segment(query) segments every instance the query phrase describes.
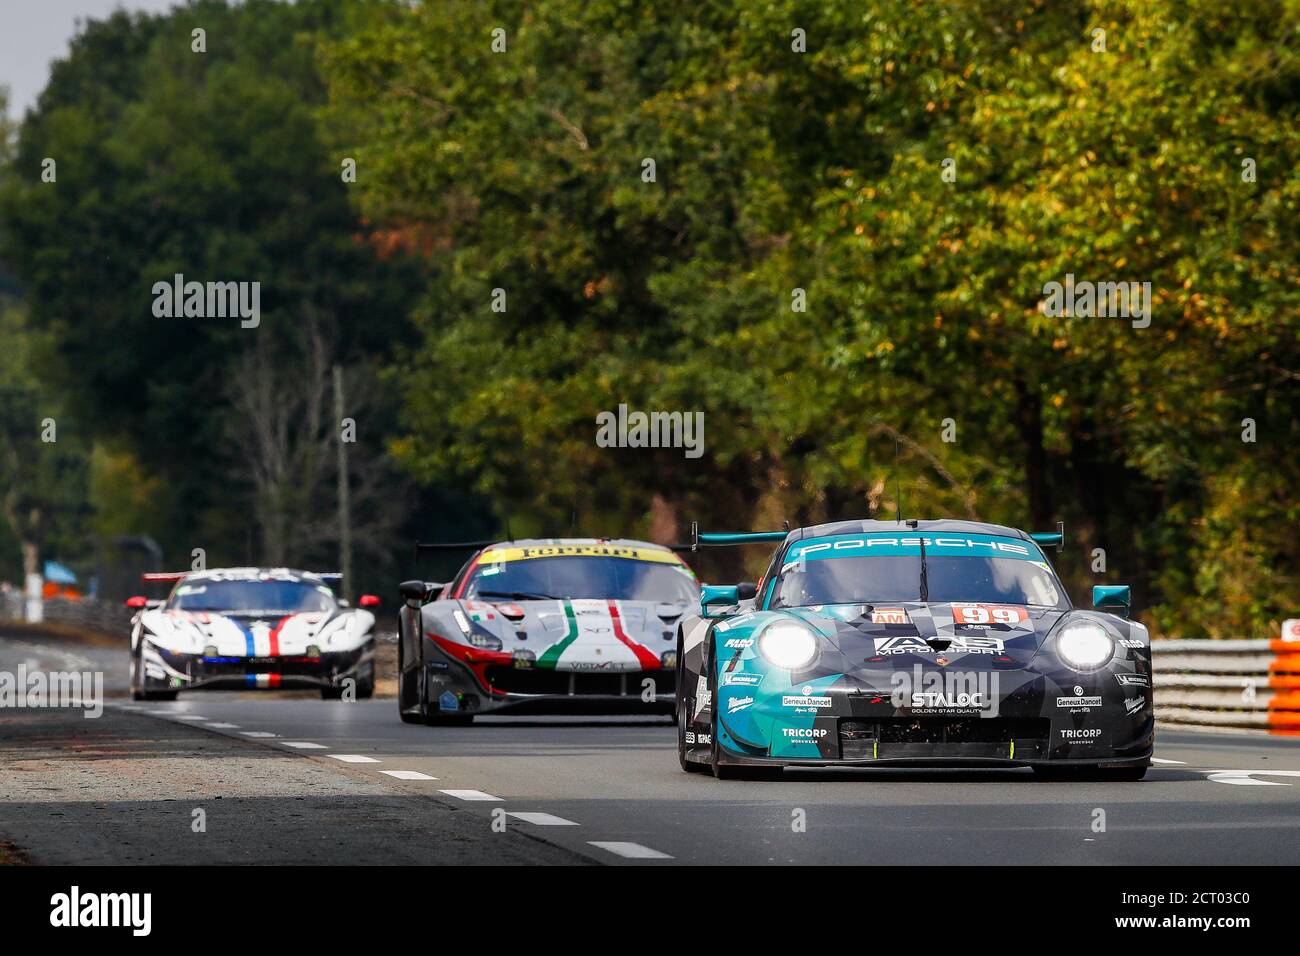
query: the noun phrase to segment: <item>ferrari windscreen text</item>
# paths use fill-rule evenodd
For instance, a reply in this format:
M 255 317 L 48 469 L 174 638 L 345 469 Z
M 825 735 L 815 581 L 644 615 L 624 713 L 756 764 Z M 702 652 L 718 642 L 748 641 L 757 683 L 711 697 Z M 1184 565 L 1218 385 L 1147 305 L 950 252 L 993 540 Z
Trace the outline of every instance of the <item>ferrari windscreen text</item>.
M 471 577 L 465 594 L 466 598 L 525 600 L 560 599 L 603 599 L 689 603 L 698 597 L 698 587 L 688 571 L 678 564 L 586 556 L 532 559 L 480 566 Z

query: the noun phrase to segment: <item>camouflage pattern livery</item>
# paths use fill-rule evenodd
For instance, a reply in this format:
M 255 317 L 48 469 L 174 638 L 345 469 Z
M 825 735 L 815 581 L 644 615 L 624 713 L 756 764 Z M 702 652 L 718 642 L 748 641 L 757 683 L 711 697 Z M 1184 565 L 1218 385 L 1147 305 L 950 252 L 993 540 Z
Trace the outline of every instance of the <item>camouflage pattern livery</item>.
M 921 537 L 931 564 L 972 548 L 1031 563 L 1047 584 L 1060 584 L 1038 545 L 1024 531 L 966 521 L 918 521 L 914 527 L 883 521 L 853 521 L 791 531 L 779 547 L 753 598 L 730 607 L 704 606 L 683 617 L 679 630 L 678 735 L 682 769 L 725 776 L 795 765 L 957 764 L 1036 767 L 1045 772 L 1103 773 L 1113 778 L 1141 776 L 1149 762 L 1154 740 L 1150 640 L 1145 626 L 1114 615 L 1070 607 L 1061 587 L 1052 607 L 985 601 L 858 601 L 805 606 L 775 606 L 777 578 L 800 565 L 802 544 L 815 540 L 828 554 L 880 554 L 883 561 L 916 562 Z M 811 660 L 787 668 L 766 657 L 762 643 L 772 627 L 814 636 Z M 1070 663 L 1058 646 L 1066 627 L 1100 649 L 1104 661 L 1082 667 Z M 981 561 L 971 566 L 983 573 L 1006 565 Z

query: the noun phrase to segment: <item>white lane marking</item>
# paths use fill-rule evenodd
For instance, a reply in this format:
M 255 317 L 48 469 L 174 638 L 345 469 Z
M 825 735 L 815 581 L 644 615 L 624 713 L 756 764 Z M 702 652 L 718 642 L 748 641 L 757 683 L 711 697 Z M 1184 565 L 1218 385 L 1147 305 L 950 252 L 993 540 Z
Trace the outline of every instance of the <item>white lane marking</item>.
M 207 725 L 210 728 L 233 729 L 238 728 L 239 725 L 232 723 L 212 722 Z
M 173 709 L 152 709 L 147 711 L 147 713 L 155 715 L 175 715 L 177 712 Z
M 439 792 L 458 799 L 469 801 L 493 801 L 504 802 L 502 798 L 477 790 L 442 789 Z
M 241 731 L 241 735 L 258 738 L 273 738 L 279 736 L 273 733 L 261 731 Z
M 1226 770 L 1220 771 L 1208 772 L 1208 779 L 1213 782 L 1241 786 L 1291 786 L 1291 784 L 1254 779 L 1252 775 L 1259 774 L 1274 776 L 1300 777 L 1300 771 L 1274 770 Z
M 281 745 L 297 749 L 327 749 L 325 745 L 312 742 L 290 741 L 281 741 Z
M 417 771 L 407 770 L 381 770 L 380 773 L 395 778 L 405 780 L 436 780 L 437 778 L 428 775 Z
M 673 859 L 672 856 L 633 842 L 609 841 L 587 841 L 591 845 L 606 850 L 622 857 L 634 859 Z
M 345 763 L 379 763 L 380 761 L 374 758 L 368 756 L 351 754 L 329 754 L 327 756 Z
M 579 824 L 551 814 L 542 812 L 513 812 L 507 811 L 506 815 L 520 820 L 524 822 L 540 826 L 578 826 Z
M 1186 765 L 1186 762 L 1182 761 L 1151 757 L 1151 763 L 1174 765 Z
M 206 722 L 210 720 L 204 716 L 187 714 L 178 716 L 176 719 L 184 721 L 202 721 Z

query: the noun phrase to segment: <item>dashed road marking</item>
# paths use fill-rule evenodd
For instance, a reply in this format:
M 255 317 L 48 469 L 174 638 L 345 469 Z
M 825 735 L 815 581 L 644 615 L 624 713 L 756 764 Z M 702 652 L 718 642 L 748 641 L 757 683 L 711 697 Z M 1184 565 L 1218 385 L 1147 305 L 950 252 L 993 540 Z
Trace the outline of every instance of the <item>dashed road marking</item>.
M 218 728 L 221 729 L 237 729 L 240 725 L 232 723 L 214 722 L 210 722 L 207 726 L 214 729 Z
M 480 790 L 439 790 L 438 793 L 446 793 L 447 796 L 454 796 L 458 800 L 496 800 L 504 802 L 503 797 L 494 796 L 489 793 L 485 793 Z
M 200 715 L 185 714 L 183 715 L 179 715 L 176 719 L 184 721 L 202 721 L 206 722 L 210 720 L 204 716 Z
M 540 826 L 578 826 L 577 822 L 571 821 L 545 812 L 513 812 L 507 811 L 507 815 L 527 823 Z
M 381 770 L 380 773 L 395 778 L 405 780 L 436 780 L 437 778 L 431 776 L 417 771 L 407 770 Z
M 1152 763 L 1175 765 L 1186 765 L 1186 762 L 1182 761 L 1152 757 L 1151 759 Z
M 273 733 L 261 731 L 240 731 L 241 735 L 257 738 L 274 738 L 279 736 Z
M 493 801 L 504 802 L 502 798 L 477 790 L 444 789 L 439 792 L 458 799 L 469 801 Z
M 672 856 L 633 842 L 611 841 L 588 841 L 589 845 L 606 850 L 622 857 L 633 859 L 673 859 Z
M 1223 770 L 1208 773 L 1208 780 L 1218 783 L 1243 786 L 1289 786 L 1293 784 L 1254 779 L 1253 775 L 1257 774 L 1271 776 L 1300 777 L 1300 771 L 1276 770 Z
M 377 759 L 368 756 L 351 754 L 329 754 L 327 756 L 345 763 L 377 763 L 382 762 Z
M 281 745 L 297 749 L 327 749 L 325 745 L 312 742 L 294 741 L 281 741 Z

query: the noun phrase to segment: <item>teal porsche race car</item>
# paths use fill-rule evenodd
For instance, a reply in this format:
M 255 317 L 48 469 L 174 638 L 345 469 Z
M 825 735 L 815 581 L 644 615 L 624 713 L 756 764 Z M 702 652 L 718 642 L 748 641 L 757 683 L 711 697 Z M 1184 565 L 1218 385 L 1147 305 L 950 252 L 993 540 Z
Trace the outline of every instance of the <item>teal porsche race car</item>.
M 1150 763 L 1154 737 L 1150 640 L 1144 625 L 1127 620 L 1130 598 L 1127 586 L 1094 587 L 1094 611 L 1074 608 L 1041 546 L 1062 542 L 1063 533 L 1033 535 L 1011 528 L 966 520 L 842 521 L 785 532 L 695 535 L 695 545 L 734 545 L 768 540 L 778 547 L 758 584 L 704 586 L 698 610 L 684 616 L 679 626 L 677 704 L 679 758 L 683 770 L 724 777 L 775 773 L 792 766 L 960 765 L 1030 767 L 1043 776 L 1139 780 Z

